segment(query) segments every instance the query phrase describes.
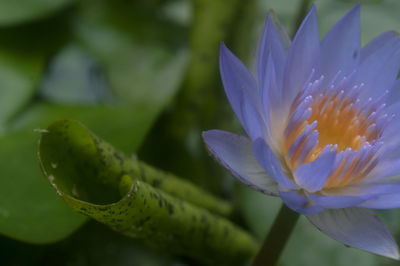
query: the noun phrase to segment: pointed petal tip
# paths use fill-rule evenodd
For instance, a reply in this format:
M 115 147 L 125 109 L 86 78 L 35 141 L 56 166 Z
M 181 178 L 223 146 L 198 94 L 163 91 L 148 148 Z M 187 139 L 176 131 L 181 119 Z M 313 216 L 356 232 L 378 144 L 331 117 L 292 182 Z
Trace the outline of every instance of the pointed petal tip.
M 222 58 L 226 53 L 228 49 L 223 41 L 221 41 L 220 44 L 220 51 L 219 56 L 220 54 L 220 59 L 222 59 Z
M 307 16 L 311 14 L 316 15 L 316 4 L 313 2 L 310 8 L 310 10 Z
M 396 249 L 393 254 L 391 254 L 388 256 L 386 257 L 392 258 L 392 259 L 400 261 L 400 254 L 398 246 L 396 246 Z
M 347 14 L 348 15 L 356 15 L 360 16 L 360 13 L 361 3 L 357 3 Z
M 221 51 L 222 49 L 226 49 L 227 48 L 224 42 L 222 40 L 220 43 L 220 47 Z
M 201 133 L 203 137 L 206 135 L 208 135 L 210 132 L 217 131 L 216 129 L 212 129 L 210 130 L 205 130 L 201 132 L 203 133 Z
M 298 29 L 300 29 L 303 25 L 307 21 L 310 19 L 315 20 L 316 22 L 317 18 L 317 15 L 315 2 L 314 4 L 313 2 L 307 14 L 304 18 Z
M 211 130 L 207 130 L 202 132 L 202 138 L 206 145 L 208 146 L 208 143 L 207 142 L 211 141 L 215 138 L 217 134 L 219 134 L 224 131 L 213 129 Z
M 316 19 L 317 15 L 316 5 L 315 3 L 311 3 L 313 4 L 311 5 L 309 13 L 308 12 L 307 17 L 310 16 L 315 16 Z
M 302 27 L 304 27 L 304 24 L 311 19 L 315 24 L 317 20 L 317 16 L 316 7 L 315 3 L 312 3 L 312 4 L 309 11 L 306 16 L 305 16 L 296 33 L 295 37 L 296 39 L 296 36 L 299 32 Z
M 267 15 L 267 17 L 264 24 L 264 28 L 263 30 L 264 32 L 267 31 L 267 30 L 269 26 L 272 22 L 271 13 L 273 11 L 269 11 Z
M 205 142 L 207 137 L 209 133 L 209 131 L 210 131 L 212 130 L 208 130 L 206 131 L 202 131 L 201 135 L 204 142 Z
M 393 243 L 392 250 L 384 251 L 386 252 L 376 253 L 376 254 L 389 258 L 399 261 L 400 261 L 400 253 L 399 248 L 395 240 L 393 238 Z
M 233 55 L 233 54 L 222 40 L 220 43 L 220 50 L 219 54 L 220 62 L 221 63 L 223 62 L 221 61 L 225 59 L 228 60 L 229 56 Z
M 400 261 L 400 252 L 399 247 L 396 242 L 396 241 L 392 235 L 390 235 L 392 242 L 391 250 L 389 250 L 386 252 L 381 253 L 380 255 L 396 260 Z M 376 219 L 380 219 L 377 217 L 376 215 Z

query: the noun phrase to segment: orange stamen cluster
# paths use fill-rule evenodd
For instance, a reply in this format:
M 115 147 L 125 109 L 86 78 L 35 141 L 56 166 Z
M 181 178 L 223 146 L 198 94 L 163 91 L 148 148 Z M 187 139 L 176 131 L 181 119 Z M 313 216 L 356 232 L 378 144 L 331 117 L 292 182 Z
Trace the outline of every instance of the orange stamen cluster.
M 290 130 L 287 133 L 284 143 L 285 160 L 287 165 L 292 171 L 300 165 L 306 163 L 314 161 L 325 149 L 336 150 L 337 154 L 342 153 L 342 159 L 328 179 L 324 187 L 325 188 L 339 187 L 353 183 L 359 180 L 374 166 L 373 162 L 374 156 L 370 145 L 376 142 L 380 135 L 373 120 L 368 116 L 373 112 L 361 112 L 357 109 L 354 99 L 343 97 L 343 91 L 336 92 L 331 95 L 321 94 L 313 96 L 307 108 L 309 113 L 304 121 L 299 121 L 296 123 L 290 122 L 290 117 L 288 123 L 292 123 Z M 318 139 L 313 147 L 307 149 L 307 138 L 310 138 L 311 133 L 304 137 L 304 132 L 313 122 L 315 127 L 311 130 Z M 296 140 L 299 144 L 300 139 L 304 139 L 293 153 L 293 147 Z
M 361 114 L 356 109 L 352 100 L 348 99 L 341 100 L 335 95 L 332 97 L 327 97 L 323 95 L 317 98 L 310 107 L 312 108 L 312 115 L 307 120 L 308 124 L 314 121 L 317 121 L 316 129 L 319 133 L 319 142 L 317 150 L 320 150 L 328 144 L 337 145 L 337 152 L 342 151 L 348 148 L 355 150 L 359 150 L 364 142 L 371 142 L 378 137 L 378 133 L 376 129 L 368 119 L 368 118 Z

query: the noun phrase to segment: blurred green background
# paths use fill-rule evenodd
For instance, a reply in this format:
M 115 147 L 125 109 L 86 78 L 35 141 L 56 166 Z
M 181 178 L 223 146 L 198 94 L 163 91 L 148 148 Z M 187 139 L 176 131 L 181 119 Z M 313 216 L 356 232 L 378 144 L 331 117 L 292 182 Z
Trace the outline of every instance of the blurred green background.
M 66 0 L 0 0 L 0 265 L 68 265 L 73 266 L 104 265 L 200 265 L 194 261 L 174 256 L 140 242 L 122 236 L 74 212 L 60 199 L 40 172 L 36 155 L 39 132 L 55 119 L 72 118 L 81 121 L 94 132 L 126 153 L 137 153 L 142 160 L 183 177 L 232 202 L 236 209 L 234 221 L 254 234 L 260 240 L 264 238 L 280 206 L 280 200 L 260 194 L 240 184 L 212 159 L 207 154 L 200 138 L 201 131 L 216 128 L 243 133 L 223 93 L 218 72 L 218 56 L 219 42 L 223 41 L 252 69 L 257 47 L 268 10 L 273 9 L 290 35 L 294 33 L 309 1 L 274 0 Z M 280 265 L 398 265 L 393 261 L 346 247 L 322 234 L 303 217 L 298 224 L 280 260 Z M 362 40 L 364 44 L 385 30 L 400 30 L 400 2 L 395 0 L 362 1 Z M 321 36 L 358 1 L 342 0 L 316 0 Z M 379 212 L 382 218 L 400 242 L 400 211 Z

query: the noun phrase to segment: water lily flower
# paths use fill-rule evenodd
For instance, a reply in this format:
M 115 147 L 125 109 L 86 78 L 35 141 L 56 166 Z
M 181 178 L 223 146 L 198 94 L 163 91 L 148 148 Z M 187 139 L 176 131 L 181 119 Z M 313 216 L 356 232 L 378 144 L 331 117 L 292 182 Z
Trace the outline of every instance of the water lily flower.
M 276 19 L 268 17 L 259 48 L 256 80 L 238 58 L 222 43 L 220 50 L 220 72 L 227 97 L 236 115 L 249 138 L 218 130 L 211 130 L 203 133 L 204 142 L 216 159 L 245 184 L 263 193 L 280 197 L 289 208 L 304 215 L 324 233 L 347 245 L 399 260 L 399 252 L 396 242 L 384 225 L 370 209 L 386 209 L 400 207 L 400 106 L 400 82 L 397 78 L 400 66 L 400 39 L 394 31 L 384 32 L 361 49 L 360 38 L 360 5 L 357 5 L 335 24 L 320 42 L 315 7 L 313 6 L 299 28 L 292 42 Z

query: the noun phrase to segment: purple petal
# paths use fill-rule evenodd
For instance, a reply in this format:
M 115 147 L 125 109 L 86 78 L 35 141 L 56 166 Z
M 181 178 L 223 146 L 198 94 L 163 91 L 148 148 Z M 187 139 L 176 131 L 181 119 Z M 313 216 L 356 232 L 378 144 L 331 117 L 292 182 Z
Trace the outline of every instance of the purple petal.
M 277 132 L 283 130 L 284 125 L 281 117 L 277 118 L 276 112 L 280 113 L 279 112 L 279 108 L 281 105 L 282 99 L 281 90 L 276 83 L 275 68 L 272 59 L 271 55 L 267 56 L 267 61 L 265 71 L 265 80 L 264 85 L 261 89 L 261 98 L 263 110 L 264 117 L 266 126 L 265 133 L 266 131 L 266 139 L 268 144 L 275 146 L 274 139 L 277 139 L 276 133 L 273 137 L 272 132 Z M 275 126 L 272 129 L 271 125 Z
M 307 194 L 309 199 L 316 205 L 321 207 L 325 209 L 337 209 L 351 207 L 356 206 L 365 201 L 369 196 L 349 196 L 335 195 L 325 196 L 321 195 Z
M 227 97 L 236 115 L 249 136 L 253 139 L 263 135 L 263 128 L 265 127 L 259 113 L 259 107 L 261 104 L 257 102 L 259 93 L 257 87 L 256 82 L 242 62 L 221 42 L 220 55 L 220 72 Z
M 359 84 L 363 83 L 364 85 L 361 91 L 360 98 L 362 101 L 370 98 L 375 99 L 382 95 L 386 90 L 390 91 L 394 84 L 399 72 L 400 62 L 400 38 L 396 38 L 391 40 L 378 50 L 367 57 L 365 59 L 360 65 L 355 77 L 355 83 Z
M 358 66 L 360 54 L 360 4 L 358 4 L 334 25 L 324 38 L 321 44 L 321 72 L 325 77 L 325 82 L 330 82 L 332 79 L 338 72 L 340 70 L 342 75 L 346 76 Z
M 230 172 L 244 183 L 257 190 L 267 194 L 277 196 L 277 185 L 275 181 L 268 176 L 265 172 L 258 164 L 253 154 L 251 141 L 244 137 L 227 132 L 218 130 L 212 130 L 203 132 L 203 138 L 208 148 L 218 161 L 227 168 Z
M 390 92 L 387 102 L 388 105 L 393 105 L 391 104 L 399 103 L 400 101 L 400 79 L 397 79 L 394 84 L 391 91 Z M 400 115 L 400 110 L 397 111 L 399 112 L 398 114 Z
M 272 11 L 270 13 L 270 17 L 273 25 L 276 31 L 279 36 L 282 43 L 282 45 L 286 53 L 287 53 L 291 45 L 291 41 L 286 31 L 279 21 L 279 20 L 276 14 Z
M 268 174 L 272 178 L 281 186 L 292 189 L 296 189 L 296 187 L 291 180 L 289 180 L 283 172 L 280 164 L 274 153 L 262 138 L 259 138 L 254 141 L 253 147 L 253 151 L 256 159 L 259 164 Z
M 272 105 L 272 109 L 276 106 L 281 102 L 281 91 L 278 87 L 276 83 L 276 77 L 275 73 L 276 73 L 271 54 L 269 54 L 269 55 L 266 59 L 266 65 L 264 70 L 265 72 L 264 76 L 265 80 L 263 87 L 261 89 L 261 99 L 263 107 L 265 117 L 269 117 L 270 110 L 270 106 Z
M 399 259 L 399 253 L 397 245 L 395 241 L 384 225 L 372 211 L 360 208 L 352 207 L 353 208 L 337 209 L 328 209 L 320 213 L 309 215 L 307 216 L 311 223 L 312 223 L 323 232 L 336 240 L 341 242 L 346 245 L 391 258 Z
M 400 82 L 396 81 L 395 87 L 394 87 L 388 98 L 389 102 L 392 101 L 392 104 L 387 107 L 385 111 L 386 113 L 391 119 L 384 130 L 381 139 L 384 143 L 382 148 L 385 152 L 381 159 L 379 163 L 368 175 L 373 178 L 388 176 L 388 174 L 381 174 L 384 172 L 389 172 L 389 175 L 400 173 L 400 136 L 399 132 L 400 124 L 400 99 L 396 98 L 400 95 L 400 93 L 394 90 L 400 90 Z
M 264 88 L 264 83 L 269 80 L 265 75 L 268 61 L 268 57 L 271 56 L 274 64 L 276 75 L 276 79 L 281 83 L 283 79 L 283 72 L 284 66 L 286 59 L 286 53 L 281 42 L 281 40 L 273 25 L 273 23 L 271 19 L 271 15 L 268 15 L 263 35 L 261 40 L 259 53 L 258 58 L 258 76 L 260 88 Z
M 319 40 L 317 20 L 315 6 L 313 5 L 310 11 L 302 23 L 297 33 L 289 50 L 287 62 L 285 67 L 284 76 L 285 77 L 283 85 L 283 98 L 285 101 L 285 106 L 289 106 L 293 101 L 295 97 L 306 81 L 314 69 L 318 70 L 319 68 L 320 45 Z
M 400 206 L 400 193 L 395 193 L 393 194 L 386 194 L 378 196 L 366 201 L 359 205 L 359 207 L 374 209 L 386 209 L 399 208 Z
M 389 106 L 385 110 L 386 114 L 390 116 L 391 120 L 385 129 L 382 136 L 384 143 L 385 148 L 389 147 L 390 148 L 396 148 L 400 143 L 400 136 L 398 133 L 400 125 L 400 80 L 396 80 L 391 92 L 390 93 L 388 98 L 388 102 Z M 396 149 L 397 151 L 400 149 Z
M 384 46 L 386 44 L 392 40 L 398 37 L 398 33 L 394 31 L 388 31 L 381 34 L 368 43 L 368 44 L 361 49 L 361 59 L 360 57 L 361 62 Z
M 245 96 L 246 92 L 244 94 L 243 101 L 241 107 L 241 114 L 243 118 L 243 122 L 242 124 L 247 133 L 249 137 L 253 140 L 260 137 L 266 135 L 264 134 L 270 135 L 269 124 L 270 126 L 269 119 L 267 122 L 264 118 L 261 113 L 262 112 L 261 105 L 257 106 L 250 98 Z
M 336 151 L 332 151 L 321 155 L 317 159 L 312 162 L 300 165 L 298 168 L 296 168 L 293 174 L 296 182 L 299 186 L 310 192 L 315 192 L 321 189 L 324 185 L 328 177 L 332 167 L 335 161 L 336 155 Z
M 384 182 L 385 179 L 400 174 L 400 158 L 388 158 L 380 161 L 374 168 L 374 169 L 365 176 L 362 181 L 367 183 L 368 182 Z
M 400 176 L 396 176 L 389 179 L 385 179 L 380 182 L 365 182 L 363 180 L 355 184 L 342 187 L 338 188 L 332 188 L 328 190 L 324 190 L 324 196 L 337 196 L 335 195 L 344 196 L 352 196 L 361 197 L 365 199 L 369 199 L 371 197 L 375 197 L 382 194 L 400 193 Z
M 294 191 L 281 191 L 280 189 L 279 194 L 284 203 L 290 208 L 295 211 L 302 214 L 308 215 L 317 213 L 323 211 L 323 208 L 319 206 L 315 205 L 302 195 Z

